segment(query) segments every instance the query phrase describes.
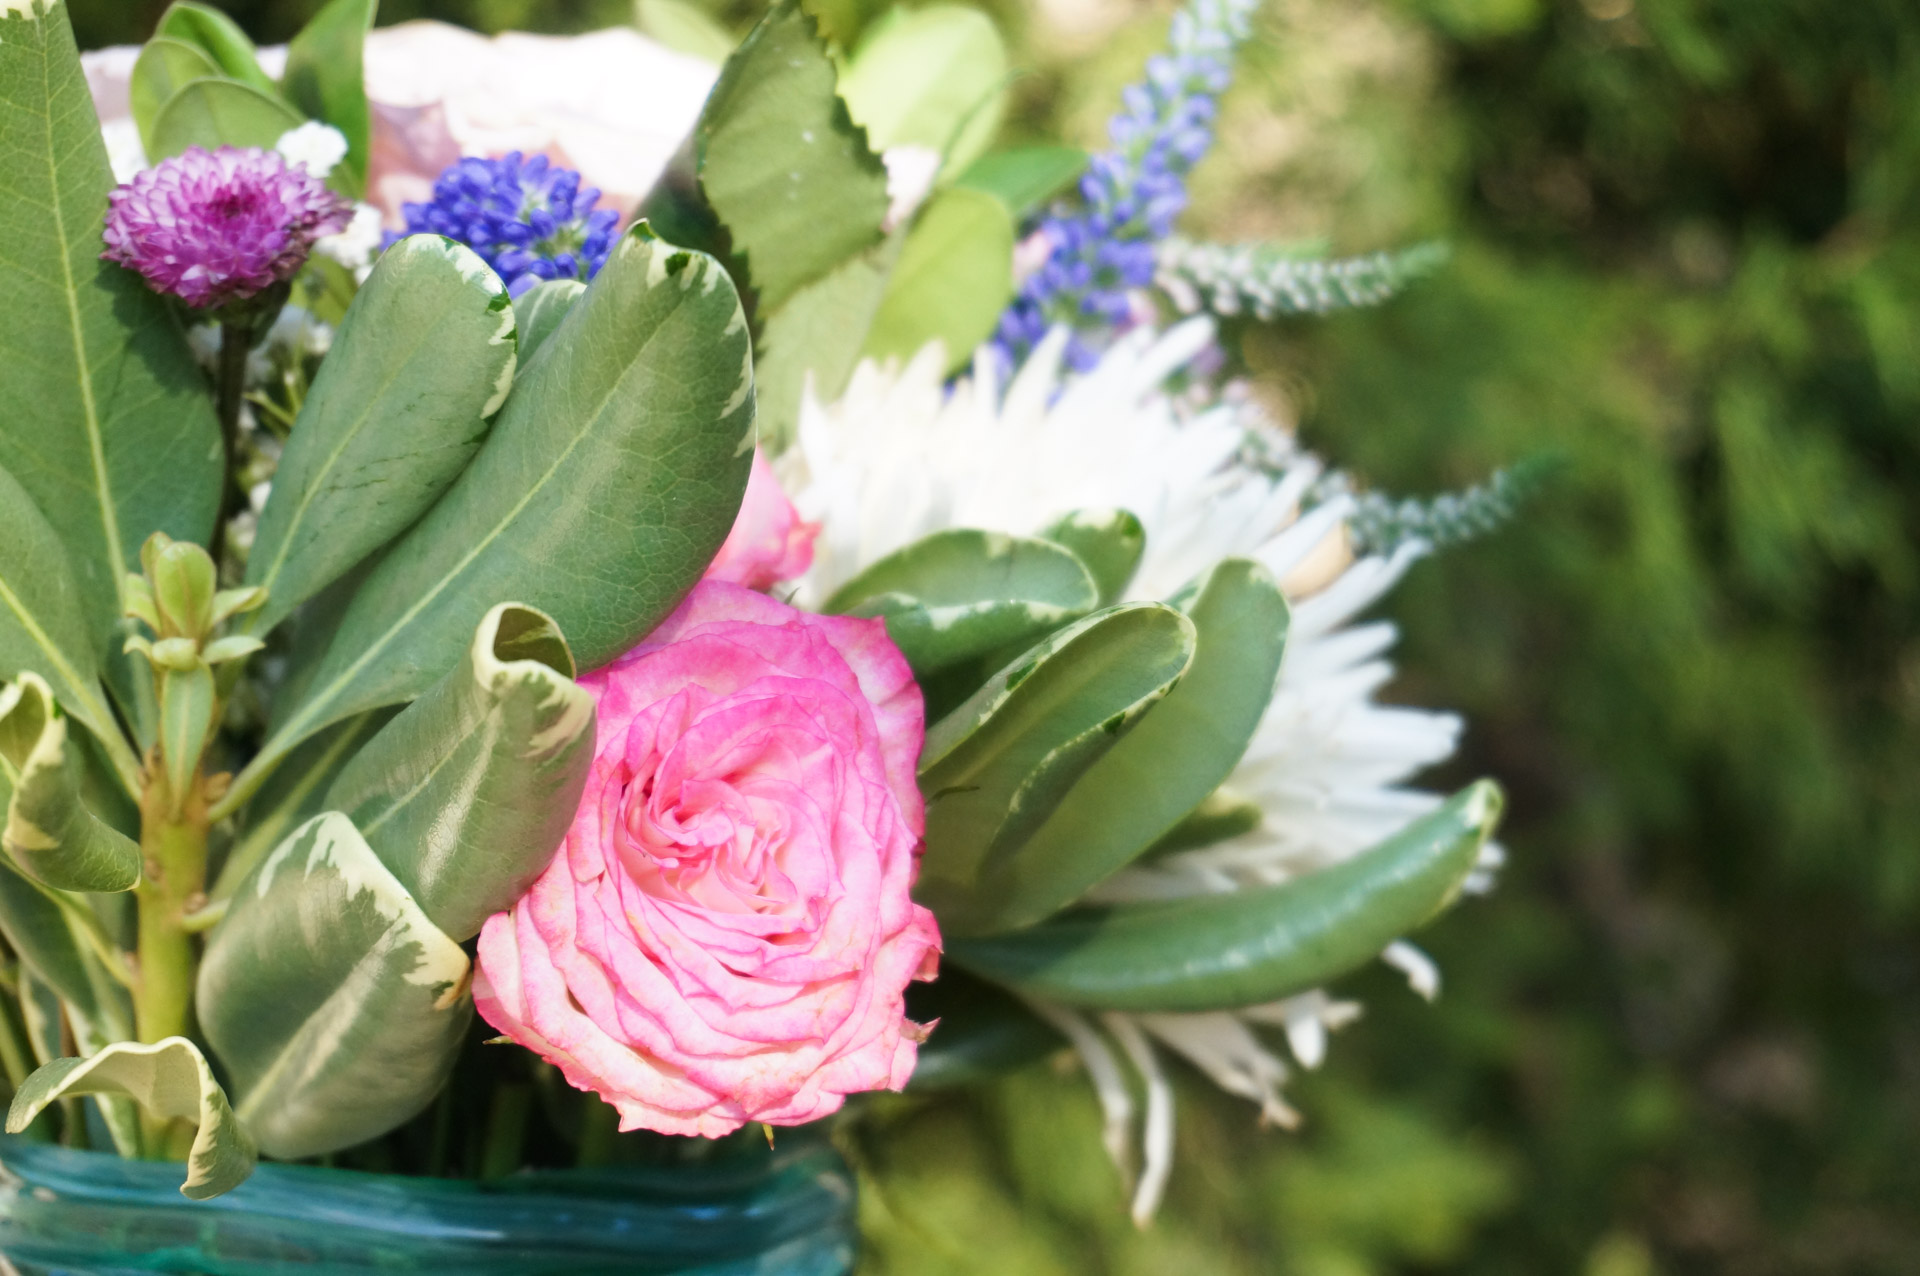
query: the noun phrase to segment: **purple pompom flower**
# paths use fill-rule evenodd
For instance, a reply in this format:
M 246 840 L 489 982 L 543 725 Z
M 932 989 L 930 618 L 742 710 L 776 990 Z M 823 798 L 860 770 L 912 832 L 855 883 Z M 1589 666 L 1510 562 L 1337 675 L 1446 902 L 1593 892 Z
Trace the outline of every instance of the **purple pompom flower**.
M 614 241 L 619 212 L 597 207 L 602 193 L 595 187 L 582 187 L 580 173 L 554 166 L 544 154 L 528 158 L 516 151 L 495 159 L 468 157 L 448 167 L 436 181 L 431 202 L 403 204 L 407 233 L 436 233 L 468 245 L 502 277 L 514 298 L 545 279 L 590 279 L 604 262 Z
M 142 172 L 110 193 L 102 258 L 138 271 L 155 291 L 176 296 L 197 309 L 209 309 L 248 299 L 299 272 L 316 238 L 343 230 L 351 217 L 352 204 L 274 151 L 222 147 L 213 152 L 193 147 Z

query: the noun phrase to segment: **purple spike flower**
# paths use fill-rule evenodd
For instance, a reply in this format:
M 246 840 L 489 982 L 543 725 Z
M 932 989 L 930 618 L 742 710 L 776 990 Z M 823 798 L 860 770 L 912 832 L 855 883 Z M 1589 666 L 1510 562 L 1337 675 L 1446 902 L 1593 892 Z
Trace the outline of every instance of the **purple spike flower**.
M 175 296 L 197 309 L 209 309 L 248 299 L 299 272 L 316 238 L 345 229 L 352 211 L 351 204 L 275 151 L 223 147 L 211 152 L 195 146 L 163 161 L 110 192 L 102 258 L 138 271 L 155 291 Z
M 469 245 L 507 282 L 510 294 L 517 298 L 543 279 L 590 279 L 604 262 L 613 243 L 619 212 L 597 207 L 601 193 L 597 188 L 582 187 L 579 173 L 553 166 L 544 154 L 526 158 L 517 151 L 497 159 L 465 158 L 448 167 L 436 181 L 432 201 L 402 205 L 408 233 L 435 233 Z

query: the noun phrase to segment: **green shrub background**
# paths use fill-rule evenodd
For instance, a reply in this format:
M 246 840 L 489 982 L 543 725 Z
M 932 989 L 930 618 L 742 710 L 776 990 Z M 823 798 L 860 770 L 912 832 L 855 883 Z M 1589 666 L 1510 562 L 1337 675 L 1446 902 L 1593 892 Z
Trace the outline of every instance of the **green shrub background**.
M 1405 629 L 1399 698 L 1462 709 L 1471 723 L 1463 756 L 1435 784 L 1490 772 L 1511 786 L 1510 866 L 1495 897 L 1468 902 L 1420 939 L 1444 966 L 1447 990 L 1430 1008 L 1380 970 L 1347 981 L 1369 1011 L 1289 1093 L 1308 1119 L 1300 1135 L 1256 1129 L 1253 1110 L 1182 1073 L 1178 1164 L 1167 1210 L 1148 1232 L 1128 1225 L 1083 1078 L 1043 1064 L 975 1096 L 875 1102 L 845 1132 L 867 1175 L 868 1266 L 874 1273 L 1286 1273 L 1292 1276 L 1920 1272 L 1920 402 L 1920 7 L 1893 0 L 1269 0 L 1227 109 L 1224 143 L 1199 176 L 1191 229 L 1215 236 L 1323 237 L 1343 252 L 1444 235 L 1457 249 L 1445 272 L 1385 309 L 1240 333 L 1264 386 L 1313 446 L 1394 493 L 1461 485 L 1512 459 L 1552 451 L 1567 463 L 1513 527 L 1419 567 L 1389 607 Z M 1059 131 L 1093 145 L 1118 91 L 1164 34 L 1168 6 L 1082 0 L 1070 19 L 1007 2 L 993 6 L 1022 64 L 1012 135 Z M 574 30 L 626 20 L 624 0 L 384 0 L 383 21 L 434 15 L 482 27 Z M 71 0 L 86 44 L 144 37 L 161 3 Z M 284 39 L 315 3 L 233 0 L 225 6 L 263 40 Z M 829 28 L 850 36 L 874 6 L 829 0 Z M 735 3 L 718 14 L 742 27 L 754 13 Z

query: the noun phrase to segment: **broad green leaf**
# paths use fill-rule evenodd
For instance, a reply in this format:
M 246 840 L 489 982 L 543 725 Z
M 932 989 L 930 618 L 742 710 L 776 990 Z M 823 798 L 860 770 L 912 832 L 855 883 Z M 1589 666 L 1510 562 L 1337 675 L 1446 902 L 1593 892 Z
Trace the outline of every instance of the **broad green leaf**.
M 1028 841 L 983 865 L 980 894 L 992 901 L 993 930 L 1010 930 L 1042 920 L 1142 854 L 1215 791 L 1240 760 L 1271 699 L 1285 646 L 1289 614 L 1284 596 L 1269 572 L 1247 559 L 1227 559 L 1203 577 L 1194 596 L 1183 605 L 1198 634 L 1194 658 L 1185 676 L 1128 734 L 1085 772 Z
M 955 529 L 930 535 L 878 561 L 844 585 L 822 607 L 823 612 L 885 618 L 890 636 L 919 676 L 1009 648 L 1017 649 L 1092 611 L 1099 603 L 1097 588 L 1086 567 L 1071 552 L 1051 542 L 967 529 Z
M 717 65 L 724 63 L 737 44 L 736 39 L 704 10 L 686 0 L 634 0 L 634 23 L 644 34 L 669 48 Z
M 515 311 L 499 279 L 471 249 L 438 235 L 413 235 L 384 252 L 347 312 L 290 433 L 248 562 L 246 582 L 268 589 L 268 601 L 244 626 L 262 633 L 418 520 L 466 468 L 487 432 L 487 420 L 506 398 L 516 370 Z
M 877 358 L 910 358 L 934 339 L 944 344 L 949 372 L 967 365 L 976 347 L 990 336 L 1013 293 L 1012 262 L 1015 230 L 1011 215 L 998 199 L 971 189 L 951 189 L 940 194 L 920 213 L 905 241 L 876 317 L 868 331 L 864 354 Z
M 1187 617 L 1160 603 L 1136 603 L 1101 611 L 1057 632 L 1009 664 L 964 703 L 929 729 L 920 764 L 920 785 L 928 797 L 925 856 L 916 896 L 936 912 L 944 935 L 979 933 L 994 921 L 989 901 L 978 894 L 981 870 L 1016 848 L 1040 826 L 1069 787 L 1120 740 L 1187 670 L 1195 651 L 1195 629 Z
M 1503 803 L 1497 786 L 1482 780 L 1463 791 L 1438 810 L 1367 852 L 1280 885 L 1073 913 L 1018 932 L 984 938 L 950 940 L 944 952 L 959 965 L 1030 996 L 1076 1006 L 1142 1012 L 1197 1012 L 1261 1004 L 1310 989 L 1372 960 L 1395 939 L 1416 929 L 1452 903 L 1498 819 Z
M 175 39 L 198 47 L 217 65 L 223 75 L 269 94 L 277 94 L 277 86 L 259 65 L 254 45 L 237 24 L 217 8 L 190 0 L 176 0 L 163 15 L 156 29 L 155 36 Z
M 341 131 L 348 143 L 347 155 L 328 180 L 355 198 L 364 192 L 371 136 L 370 114 L 363 79 L 363 47 L 377 10 L 378 0 L 330 0 L 290 42 L 282 85 L 284 94 L 300 111 Z
M 6 357 L 0 361 L 0 462 L 48 516 L 68 550 L 84 623 L 83 642 L 63 644 L 76 658 L 83 648 L 104 654 L 122 614 L 120 589 L 142 543 L 154 530 L 204 543 L 216 518 L 222 478 L 221 442 L 205 385 L 173 310 L 132 272 L 100 260 L 108 194 L 115 184 L 63 4 L 0 7 L 0 296 L 6 299 Z M 95 731 L 101 725 L 49 674 L 63 706 Z M 17 541 L 0 530 L 0 543 L 8 547 L 0 572 L 15 568 Z
M 1109 605 L 1119 599 L 1132 579 L 1144 552 L 1145 531 L 1138 518 L 1124 509 L 1073 511 L 1039 534 L 1042 538 L 1061 545 L 1074 553 L 1087 568 L 1099 589 L 1102 605 Z
M 518 334 L 519 363 L 523 369 L 538 350 L 558 330 L 561 323 L 584 292 L 586 285 L 579 280 L 561 279 L 540 282 L 524 293 L 513 308 Z
M 762 323 L 763 336 L 756 349 L 756 374 L 761 439 L 775 452 L 791 441 L 797 429 L 803 393 L 810 382 L 816 400 L 834 402 L 848 384 L 886 290 L 888 277 L 904 238 L 895 234 L 872 248 L 845 261 L 823 277 L 801 287 Z
M 946 155 L 948 172 L 967 168 L 991 142 L 1000 122 L 1010 70 L 1005 47 L 990 17 L 980 9 L 953 4 L 935 4 L 916 9 L 894 8 L 869 26 L 855 49 L 839 84 L 854 119 L 866 128 L 874 150 L 914 144 Z
M 146 153 L 154 154 L 153 124 L 162 106 L 191 80 L 221 77 L 222 71 L 199 46 L 175 39 L 156 37 L 143 47 L 132 72 L 128 90 L 130 110 Z
M 34 1072 L 14 1096 L 5 1127 L 10 1134 L 21 1131 L 48 1105 L 61 1097 L 87 1095 L 117 1096 L 133 1100 L 155 1118 L 191 1120 L 197 1128 L 187 1160 L 187 1175 L 180 1192 L 190 1199 L 205 1200 L 232 1189 L 249 1176 L 257 1159 L 254 1144 L 231 1110 L 225 1094 L 198 1048 L 184 1037 L 170 1037 L 153 1044 L 115 1042 L 88 1058 L 60 1058 Z
M 71 891 L 116 892 L 133 889 L 141 877 L 142 858 L 138 845 L 94 816 L 81 797 L 87 761 L 68 735 L 67 720 L 56 712 L 53 694 L 41 677 L 26 672 L 14 683 L 0 687 L 0 797 L 5 799 L 5 823 L 0 838 L 16 867 L 48 886 Z
M 0 856 L 0 932 L 27 968 L 57 993 L 74 1022 L 77 1038 L 89 1041 L 128 1038 L 133 1032 L 132 1006 L 125 985 L 116 980 L 103 957 L 104 938 L 95 919 L 80 899 L 36 883 Z
M 888 206 L 885 168 L 837 94 L 835 70 L 813 20 L 795 0 L 780 0 L 728 59 L 704 107 L 695 135 L 701 188 L 731 234 L 735 251 L 744 257 L 762 308 L 772 311 L 805 284 L 880 241 L 882 221 Z
M 577 811 L 594 749 L 595 707 L 591 695 L 573 681 L 574 666 L 561 635 L 548 618 L 529 609 L 503 603 L 485 616 L 462 663 L 389 723 L 351 762 L 332 786 L 325 805 L 348 815 L 370 846 L 437 927 L 458 942 L 476 935 L 487 917 L 512 905 L 550 863 Z
M 1062 191 L 1085 170 L 1089 158 L 1086 152 L 1073 147 L 1035 146 L 998 151 L 981 156 L 955 179 L 955 185 L 981 191 L 999 198 L 1016 219 L 1022 217 Z
M 448 494 L 385 554 L 355 595 L 302 702 L 243 773 L 215 818 L 236 806 L 293 745 L 332 721 L 413 698 L 457 663 L 481 617 L 498 602 L 513 598 L 554 618 L 583 668 L 595 668 L 627 650 L 658 623 L 702 574 L 730 528 L 745 486 L 755 436 L 752 366 L 745 320 L 726 271 L 713 259 L 666 245 L 640 225 L 625 236 L 532 368 L 519 379 L 485 444 Z
M 272 149 L 282 135 L 304 122 L 304 118 L 277 97 L 232 79 L 205 78 L 187 82 L 164 103 L 154 119 L 149 160 L 154 161 L 177 155 L 196 145 L 210 151 L 225 146 Z
M 69 570 L 69 557 L 49 523 L 22 487 L 0 466 L 0 543 L 7 551 L 0 558 L 0 679 L 31 673 L 45 680 L 58 703 L 89 728 L 100 742 L 129 791 L 137 790 L 138 763 L 119 731 L 99 684 L 97 659 L 82 610 L 82 599 Z
M 441 1086 L 470 1021 L 469 962 L 460 947 L 434 926 L 343 815 L 330 811 L 311 820 L 275 849 L 240 887 L 225 918 L 210 936 L 199 975 L 196 1003 L 204 1034 L 232 1080 L 236 1111 L 265 1153 L 287 1159 L 323 1154 L 382 1135 L 422 1110 Z

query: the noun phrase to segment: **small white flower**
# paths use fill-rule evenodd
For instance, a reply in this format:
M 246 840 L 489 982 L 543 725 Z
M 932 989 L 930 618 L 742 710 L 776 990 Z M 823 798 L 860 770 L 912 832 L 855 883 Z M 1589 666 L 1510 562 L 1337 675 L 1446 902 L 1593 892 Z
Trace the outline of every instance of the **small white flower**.
M 381 248 L 384 232 L 381 211 L 371 204 L 361 203 L 356 206 L 349 225 L 339 232 L 316 239 L 314 249 L 354 273 L 357 282 L 364 282 Z
M 275 144 L 275 149 L 292 164 L 305 167 L 314 178 L 324 180 L 345 157 L 349 148 L 348 141 L 340 131 L 320 121 L 309 120 L 282 134 Z

